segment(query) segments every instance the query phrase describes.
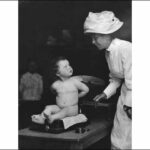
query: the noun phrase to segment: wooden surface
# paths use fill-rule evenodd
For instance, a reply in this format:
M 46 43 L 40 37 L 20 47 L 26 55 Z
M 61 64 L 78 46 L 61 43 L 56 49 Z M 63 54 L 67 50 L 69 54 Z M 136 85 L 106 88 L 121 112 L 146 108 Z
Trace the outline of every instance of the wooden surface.
M 88 130 L 83 133 L 76 133 L 75 130 L 68 131 L 61 133 L 58 134 L 46 133 L 34 131 L 29 130 L 29 128 L 26 128 L 19 131 L 19 148 L 34 149 L 41 149 L 39 148 L 46 149 L 70 149 L 75 149 L 73 150 L 79 149 L 83 149 L 88 147 L 107 136 L 110 132 L 112 124 L 112 121 L 110 121 L 102 119 L 97 119 L 92 121 L 84 128 Z

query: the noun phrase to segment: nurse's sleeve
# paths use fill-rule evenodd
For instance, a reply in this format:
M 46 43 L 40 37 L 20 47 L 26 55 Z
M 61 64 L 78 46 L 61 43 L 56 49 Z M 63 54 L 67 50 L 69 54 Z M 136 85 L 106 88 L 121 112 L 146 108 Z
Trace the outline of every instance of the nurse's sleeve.
M 115 78 L 110 72 L 109 77 L 110 77 L 109 82 L 110 82 L 108 86 L 107 86 L 103 92 L 106 94 L 108 100 L 112 95 L 114 95 L 115 94 L 117 89 L 120 85 L 121 83 L 121 79 L 117 78 Z
M 123 56 L 123 63 L 124 75 L 126 90 L 127 88 L 126 92 L 124 104 L 125 105 L 132 107 L 132 51 L 131 44 L 129 44 L 125 51 L 126 52 Z

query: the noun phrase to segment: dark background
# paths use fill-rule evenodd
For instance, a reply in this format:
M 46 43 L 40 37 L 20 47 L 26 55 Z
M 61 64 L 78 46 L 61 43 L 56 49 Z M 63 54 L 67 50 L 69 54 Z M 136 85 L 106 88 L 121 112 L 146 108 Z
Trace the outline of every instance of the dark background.
M 19 70 L 19 81 L 22 74 L 27 71 L 28 63 L 31 59 L 35 60 L 38 64 L 38 71 L 43 77 L 44 87 L 44 91 L 40 102 L 30 102 L 20 103 L 19 108 L 19 129 L 24 128 L 29 126 L 31 122 L 30 117 L 33 114 L 38 114 L 44 109 L 45 105 L 55 103 L 55 99 L 54 95 L 50 92 L 49 71 L 50 63 L 51 59 L 56 56 L 64 56 L 68 59 L 72 66 L 74 70 L 74 75 L 90 75 L 98 77 L 104 80 L 108 84 L 108 79 L 109 70 L 104 56 L 104 52 L 98 51 L 96 47 L 92 43 L 90 37 L 83 35 L 83 24 L 90 11 L 95 12 L 99 12 L 104 10 L 108 10 L 113 11 L 120 20 L 124 22 L 124 26 L 117 32 L 117 37 L 125 40 L 131 41 L 131 1 L 93 1 L 65 1 L 67 0 L 59 1 L 58 0 L 52 1 L 47 1 L 43 0 L 39 1 L 25 1 L 21 0 L 19 3 L 19 49 L 18 56 L 19 62 L 18 66 Z M 72 41 L 70 43 L 60 44 L 63 41 L 61 33 L 62 29 L 69 29 L 71 33 L 72 37 Z M 91 148 L 98 147 L 110 147 L 110 138 L 106 137 L 101 143 L 96 144 Z M 49 34 L 57 39 L 56 44 L 52 46 L 47 44 Z M 97 114 L 93 108 L 91 112 L 91 106 L 88 110 L 85 106 L 85 112 L 93 115 Z M 101 92 L 104 88 L 104 87 L 96 89 L 95 88 L 90 88 L 90 91 L 94 91 Z M 119 95 L 119 89 L 112 99 L 116 101 Z M 111 114 L 115 112 L 115 107 Z
M 19 78 L 23 73 L 27 71 L 28 60 L 33 59 L 37 61 L 39 68 L 39 73 L 43 76 L 44 84 L 44 92 L 48 94 L 49 90 L 49 84 L 48 79 L 49 75 L 48 73 L 49 67 L 49 63 L 52 57 L 60 55 L 67 57 L 71 64 L 74 70 L 74 75 L 84 74 L 96 76 L 101 78 L 108 82 L 108 76 L 109 70 L 103 52 L 99 52 L 96 47 L 91 44 L 91 39 L 83 34 L 83 24 L 89 12 L 90 11 L 95 12 L 99 12 L 105 10 L 109 10 L 113 11 L 120 20 L 124 22 L 124 25 L 118 33 L 118 38 L 131 41 L 131 1 L 82 1 L 57 1 L 59 0 L 51 1 L 35 1 L 19 1 Z M 46 43 L 49 35 L 52 35 L 60 41 L 61 39 L 61 29 L 70 29 L 73 39 L 72 44 L 61 45 L 57 44 L 54 46 L 47 45 Z M 48 95 L 44 96 L 48 98 Z

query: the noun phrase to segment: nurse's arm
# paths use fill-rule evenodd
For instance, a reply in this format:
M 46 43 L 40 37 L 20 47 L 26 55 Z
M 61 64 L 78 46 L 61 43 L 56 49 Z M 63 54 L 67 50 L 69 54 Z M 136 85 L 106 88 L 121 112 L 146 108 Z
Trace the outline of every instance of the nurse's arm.
M 103 92 L 106 94 L 108 100 L 112 95 L 114 95 L 115 94 L 117 89 L 120 85 L 121 83 L 121 79 L 117 78 L 115 78 L 110 72 L 109 77 L 110 77 L 109 82 L 110 82 L 108 86 L 107 86 Z

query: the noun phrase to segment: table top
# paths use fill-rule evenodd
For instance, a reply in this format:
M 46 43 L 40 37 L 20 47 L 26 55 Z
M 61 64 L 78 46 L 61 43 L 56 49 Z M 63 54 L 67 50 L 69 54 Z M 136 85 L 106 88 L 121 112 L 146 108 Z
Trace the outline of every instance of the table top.
M 112 121 L 111 121 L 104 119 L 95 119 L 93 120 L 84 128 L 88 130 L 83 133 L 76 133 L 75 130 L 69 130 L 65 132 L 61 133 L 56 133 L 58 134 L 53 133 L 49 133 L 36 131 L 30 130 L 29 128 L 21 129 L 19 132 L 19 136 L 22 137 L 22 136 L 25 137 L 41 138 L 57 140 L 66 141 L 77 141 L 79 142 L 88 138 L 88 137 L 95 136 L 97 133 L 100 137 L 101 132 L 103 136 L 103 132 L 109 132 L 109 128 L 110 129 L 112 125 Z

